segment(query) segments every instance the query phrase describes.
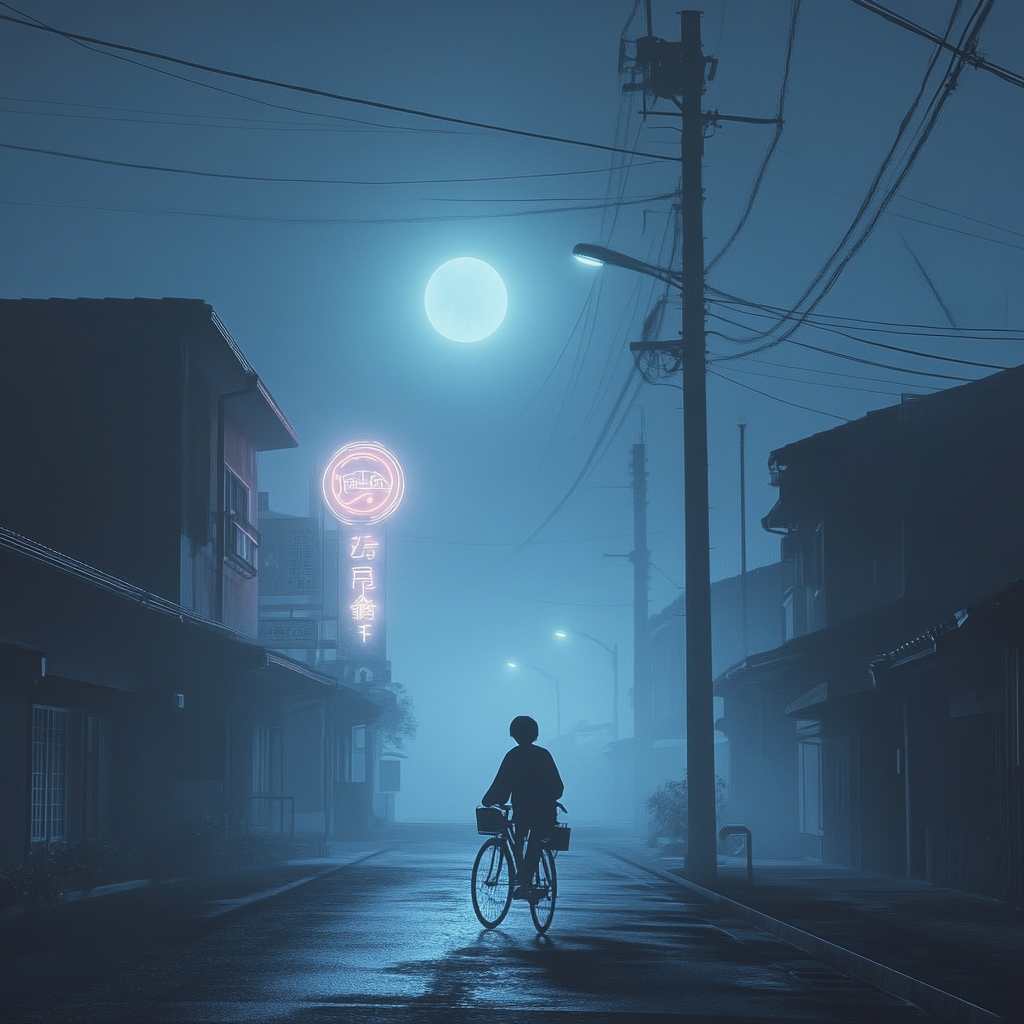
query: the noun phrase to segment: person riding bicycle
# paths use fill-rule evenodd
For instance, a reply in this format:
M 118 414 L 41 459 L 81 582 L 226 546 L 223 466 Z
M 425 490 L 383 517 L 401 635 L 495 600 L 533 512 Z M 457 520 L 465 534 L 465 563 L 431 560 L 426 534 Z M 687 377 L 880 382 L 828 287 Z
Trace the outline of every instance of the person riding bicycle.
M 557 816 L 556 803 L 563 794 L 564 787 L 553 758 L 547 749 L 534 745 L 540 731 L 537 722 L 529 716 L 517 716 L 510 724 L 509 732 L 518 745 L 505 754 L 494 780 L 480 802 L 485 806 L 507 803 L 511 795 L 516 860 L 521 866 L 516 878 L 515 899 L 529 899 L 534 875 L 541 855 L 542 842 L 553 832 Z M 529 835 L 529 840 L 524 861 L 523 847 Z

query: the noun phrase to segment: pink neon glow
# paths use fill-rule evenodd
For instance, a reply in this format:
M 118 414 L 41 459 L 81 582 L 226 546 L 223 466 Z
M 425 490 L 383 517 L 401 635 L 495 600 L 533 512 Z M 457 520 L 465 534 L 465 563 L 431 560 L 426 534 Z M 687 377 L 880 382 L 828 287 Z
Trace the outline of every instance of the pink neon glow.
M 403 470 L 396 457 L 384 446 L 376 442 L 353 442 L 343 447 L 333 456 L 324 473 L 322 487 L 325 502 L 333 515 L 348 525 L 370 525 L 381 521 L 393 514 L 403 499 L 405 486 Z

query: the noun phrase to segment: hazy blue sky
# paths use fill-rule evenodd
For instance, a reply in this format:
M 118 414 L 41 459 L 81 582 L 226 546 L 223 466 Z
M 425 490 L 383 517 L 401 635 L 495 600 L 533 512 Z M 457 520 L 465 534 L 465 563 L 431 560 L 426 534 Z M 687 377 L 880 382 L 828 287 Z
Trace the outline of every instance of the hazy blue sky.
M 576 241 L 596 241 L 655 262 L 668 257 L 669 200 L 659 199 L 602 209 L 539 211 L 664 195 L 677 187 L 678 165 L 459 127 L 219 78 L 138 58 L 181 79 L 0 21 L 0 142 L 128 162 L 238 175 L 366 181 L 368 185 L 227 180 L 116 167 L 0 148 L 0 292 L 2 296 L 193 296 L 211 301 L 296 428 L 303 447 L 263 458 L 260 481 L 278 511 L 305 513 L 309 479 L 341 443 L 364 436 L 384 441 L 407 465 L 407 502 L 389 526 L 389 641 L 395 676 L 411 690 L 421 722 L 398 801 L 399 817 L 466 817 L 491 776 L 514 713 L 534 713 L 545 737 L 553 730 L 553 699 L 542 677 L 509 673 L 506 659 L 529 661 L 563 677 L 563 723 L 608 721 L 610 681 L 601 651 L 553 641 L 554 628 L 579 629 L 620 645 L 624 692 L 630 684 L 631 576 L 628 562 L 601 556 L 631 550 L 628 454 L 645 407 L 649 445 L 652 612 L 676 596 L 682 573 L 679 391 L 646 385 L 582 486 L 532 545 L 519 549 L 579 474 L 632 368 L 628 348 L 658 292 L 655 283 L 618 270 L 584 268 L 568 256 Z M 621 97 L 615 59 L 632 0 L 427 2 L 24 0 L 19 10 L 57 27 L 238 71 L 474 120 L 674 155 L 677 137 L 670 118 L 639 119 L 637 95 Z M 846 229 L 922 80 L 934 47 L 845 0 L 804 0 L 796 34 L 784 132 L 749 224 L 708 281 L 724 291 L 782 307 L 796 300 Z M 961 326 L 1004 327 L 1021 324 L 1023 90 L 968 68 L 895 200 L 820 308 L 821 313 L 940 326 L 946 318 L 904 245 L 903 233 Z M 747 417 L 749 564 L 775 561 L 779 543 L 757 525 L 774 500 L 764 463 L 771 449 L 897 400 L 902 392 L 950 386 L 954 381 L 904 374 L 785 344 L 747 360 L 714 365 L 709 381 L 712 578 L 739 571 L 737 419 Z M 708 0 L 702 18 L 705 51 L 721 59 L 705 108 L 758 117 L 774 115 L 790 17 L 790 0 Z M 472 346 L 446 342 L 429 327 L 421 301 L 427 278 L 445 259 L 470 255 L 492 263 L 508 285 L 509 316 L 494 337 Z M 737 220 L 773 129 L 728 123 L 706 140 L 706 249 L 714 255 Z M 999 0 L 981 35 L 980 49 L 997 64 L 1024 71 L 1024 3 Z M 1019 343 L 861 334 L 869 339 L 1003 366 L 1020 362 Z M 965 377 L 989 372 L 880 350 L 832 333 L 802 329 L 795 339 L 860 358 Z M 891 0 L 899 12 L 941 34 L 953 0 Z M 677 4 L 654 0 L 655 34 L 678 38 Z M 744 328 L 709 319 L 709 329 L 745 334 L 760 321 L 712 307 Z M 732 354 L 738 346 L 712 335 L 711 353 Z M 422 180 L 500 176 L 501 180 L 449 183 Z

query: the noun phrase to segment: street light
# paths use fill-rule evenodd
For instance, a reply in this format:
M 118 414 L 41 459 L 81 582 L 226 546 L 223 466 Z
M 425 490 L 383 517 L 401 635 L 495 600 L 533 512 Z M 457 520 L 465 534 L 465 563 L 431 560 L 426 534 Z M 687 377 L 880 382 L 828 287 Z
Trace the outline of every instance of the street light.
M 658 267 L 598 245 L 580 242 L 573 250 L 573 256 L 592 265 L 612 265 L 653 278 L 679 289 L 682 302 L 682 331 L 678 341 L 632 343 L 632 351 L 671 351 L 682 371 L 684 458 L 685 637 L 688 809 L 687 875 L 696 880 L 713 880 L 717 874 L 715 803 L 714 732 L 709 543 L 707 426 L 702 199 L 700 188 L 700 157 L 702 146 L 699 136 L 684 145 L 682 197 L 683 272 Z M 644 780 L 648 736 L 635 735 L 637 780 Z M 693 111 L 688 109 L 684 119 L 684 132 L 693 125 Z M 699 88 L 697 92 L 696 121 L 700 126 Z
M 670 269 L 656 266 L 596 244 L 588 243 L 579 243 L 572 249 L 572 255 L 580 262 L 589 266 L 602 266 L 606 264 L 615 266 L 653 277 L 664 282 L 679 287 L 682 281 L 681 274 Z
M 563 639 L 570 635 L 580 637 L 589 641 L 598 646 L 608 653 L 611 659 L 613 682 L 612 709 L 612 739 L 618 739 L 618 644 L 609 645 L 605 642 L 584 632 L 575 630 L 556 630 L 554 636 Z
M 561 726 L 560 680 L 545 670 L 537 666 L 531 664 L 508 661 L 507 664 L 510 669 L 527 668 L 543 676 L 553 684 L 556 700 L 556 735 L 561 735 Z

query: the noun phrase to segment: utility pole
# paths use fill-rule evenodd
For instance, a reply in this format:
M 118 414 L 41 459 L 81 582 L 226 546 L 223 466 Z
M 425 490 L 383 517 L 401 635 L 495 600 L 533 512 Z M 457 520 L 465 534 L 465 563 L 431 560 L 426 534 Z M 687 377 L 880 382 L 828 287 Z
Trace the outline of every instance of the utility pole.
M 681 119 L 681 163 L 680 208 L 682 232 L 682 271 L 651 265 L 597 245 L 579 244 L 572 252 L 583 261 L 613 264 L 680 287 L 682 303 L 682 330 L 680 340 L 632 342 L 629 349 L 655 361 L 660 372 L 682 372 L 684 446 L 685 654 L 688 808 L 688 836 L 685 874 L 695 881 L 711 882 L 717 878 L 717 842 L 716 827 L 708 492 L 704 243 L 702 169 L 704 127 L 725 121 L 755 124 L 779 124 L 779 119 L 722 114 L 716 110 L 704 116 L 702 106 L 705 77 L 714 77 L 718 59 L 703 56 L 699 11 L 680 11 L 680 43 L 671 43 L 653 35 L 650 3 L 646 4 L 647 35 L 636 39 L 636 59 L 620 58 L 620 71 L 632 75 L 623 91 L 644 93 L 643 114 L 676 116 Z M 648 110 L 648 96 L 673 101 L 676 111 Z M 659 361 L 667 355 L 667 367 Z
M 746 658 L 748 651 L 748 601 L 747 578 L 746 525 L 745 476 L 745 437 L 746 421 L 742 419 L 738 424 L 739 432 L 739 479 L 740 525 L 741 581 L 741 615 L 742 657 Z
M 650 780 L 650 752 L 652 740 L 653 712 L 653 698 L 649 654 L 648 594 L 649 588 L 649 555 L 647 533 L 647 493 L 646 446 L 643 432 L 640 441 L 632 446 L 631 470 L 634 520 L 634 543 L 632 557 L 634 576 L 634 660 L 633 670 L 634 736 L 634 785 L 636 821 L 641 824 L 645 819 L 645 806 Z
M 702 180 L 703 130 L 702 102 L 706 63 L 702 50 L 699 11 L 680 11 L 680 70 L 682 263 L 682 339 L 681 360 L 683 399 L 684 465 L 687 760 L 688 802 L 687 876 L 699 882 L 717 879 L 717 846 L 710 579 L 704 263 L 703 196 Z

